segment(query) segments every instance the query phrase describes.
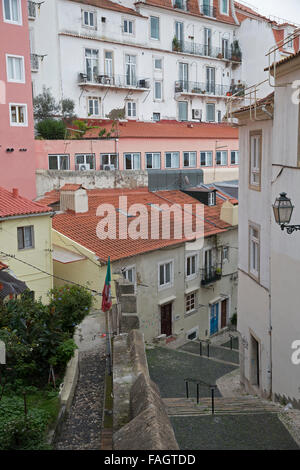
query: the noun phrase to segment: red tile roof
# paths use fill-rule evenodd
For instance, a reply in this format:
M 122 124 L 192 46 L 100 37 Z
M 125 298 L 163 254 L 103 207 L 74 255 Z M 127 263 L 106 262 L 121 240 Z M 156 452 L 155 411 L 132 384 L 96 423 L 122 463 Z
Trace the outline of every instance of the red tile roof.
M 274 92 L 271 92 L 270 94 L 263 98 L 256 101 L 256 108 L 269 105 L 274 103 Z M 251 104 L 251 106 L 249 105 L 242 107 L 234 111 L 233 110 L 233 115 L 234 115 L 248 111 L 252 108 L 254 113 L 254 104 Z
M 102 204 L 112 204 L 115 209 L 119 208 L 119 196 L 127 196 L 128 211 L 132 204 L 141 203 L 147 210 L 147 215 L 151 213 L 151 204 L 158 205 L 166 204 L 170 206 L 178 203 L 182 209 L 184 204 L 192 204 L 193 215 L 195 213 L 197 204 L 201 204 L 197 200 L 180 191 L 160 191 L 153 193 L 146 188 L 137 189 L 100 189 L 88 190 L 89 209 L 87 213 L 76 214 L 70 211 L 56 215 L 53 219 L 53 228 L 59 232 L 95 253 L 101 260 L 106 261 L 110 255 L 112 261 L 156 250 L 188 241 L 184 236 L 179 240 L 174 239 L 174 227 L 178 227 L 179 221 L 175 215 L 171 213 L 171 239 L 163 239 L 161 221 L 159 228 L 159 239 L 144 239 L 133 240 L 129 238 L 125 239 L 117 238 L 113 240 L 108 239 L 102 240 L 97 237 L 96 228 L 102 217 L 96 215 L 97 207 Z M 217 205 L 213 207 L 204 206 L 204 231 L 206 237 L 228 230 L 231 226 L 220 220 L 220 211 L 224 201 L 217 197 Z M 119 215 L 117 211 L 117 236 L 119 232 Z M 53 191 L 53 198 L 57 200 L 58 191 Z M 48 193 L 43 201 L 48 201 L 52 193 Z M 149 215 L 148 220 L 148 233 L 151 234 Z M 128 220 L 128 225 L 136 218 L 131 216 Z M 237 201 L 228 198 L 232 203 Z M 194 225 L 197 219 L 193 217 Z
M 79 189 L 83 188 L 81 184 L 65 184 L 64 186 L 59 189 L 62 191 L 77 191 Z
M 14 216 L 19 215 L 27 215 L 51 212 L 51 209 L 40 203 L 34 202 L 30 200 L 18 195 L 16 191 L 13 193 L 1 187 L 0 188 L 0 219 L 6 217 Z
M 121 138 L 169 138 L 208 139 L 238 139 L 238 130 L 231 127 L 227 124 L 211 123 L 181 122 L 170 120 L 163 120 L 155 123 L 129 120 L 125 122 L 119 122 L 117 125 L 117 130 L 114 136 Z M 111 130 L 112 125 L 112 121 L 105 121 L 90 119 L 87 123 L 92 126 L 98 126 L 98 128 L 89 129 L 84 136 L 86 138 L 98 138 L 99 134 L 99 127 Z
M 0 271 L 8 268 L 8 266 L 0 261 Z
M 133 15 L 136 16 L 142 17 L 142 15 L 135 10 L 124 6 L 118 3 L 110 1 L 111 0 L 72 0 L 72 1 L 77 3 L 89 5 L 104 9 L 106 9 L 120 12 Z
M 289 56 L 282 59 L 276 63 L 276 68 L 291 61 L 300 56 L 300 49 L 299 51 Z M 274 67 L 274 64 L 272 64 L 271 69 L 275 68 Z M 263 70 L 267 71 L 269 69 L 268 67 Z

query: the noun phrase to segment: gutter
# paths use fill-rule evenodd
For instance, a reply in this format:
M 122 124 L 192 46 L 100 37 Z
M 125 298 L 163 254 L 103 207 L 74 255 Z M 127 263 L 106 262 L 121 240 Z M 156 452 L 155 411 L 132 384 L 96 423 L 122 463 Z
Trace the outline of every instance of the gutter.
M 14 216 L 0 217 L 0 222 L 8 220 L 20 219 L 24 218 L 33 217 L 44 216 L 48 216 L 53 217 L 55 214 L 56 213 L 52 211 L 52 212 L 39 213 L 35 214 L 28 214 L 18 215 Z

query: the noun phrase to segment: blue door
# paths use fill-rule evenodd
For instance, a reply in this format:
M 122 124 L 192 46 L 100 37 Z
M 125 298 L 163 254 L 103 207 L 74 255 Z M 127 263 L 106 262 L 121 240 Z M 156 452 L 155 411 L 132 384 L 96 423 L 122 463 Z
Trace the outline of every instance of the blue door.
M 215 334 L 218 330 L 218 326 L 219 310 L 219 305 L 218 303 L 211 306 L 210 315 L 210 335 L 211 335 Z

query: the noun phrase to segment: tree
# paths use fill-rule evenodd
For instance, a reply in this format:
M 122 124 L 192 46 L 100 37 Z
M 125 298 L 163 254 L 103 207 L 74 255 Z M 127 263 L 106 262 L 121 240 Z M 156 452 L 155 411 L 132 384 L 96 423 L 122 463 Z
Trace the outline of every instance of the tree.
M 49 88 L 43 90 L 43 92 L 34 98 L 34 116 L 37 121 L 41 121 L 50 117 L 53 117 L 58 114 L 60 110 L 60 106 L 56 102 L 54 97 L 53 97 Z
M 62 115 L 64 119 L 71 119 L 75 117 L 74 108 L 75 108 L 75 104 L 73 100 L 66 98 L 61 101 L 61 109 Z
M 46 119 L 41 121 L 36 125 L 37 133 L 38 131 L 38 136 L 48 140 L 56 140 L 63 139 L 65 138 L 66 130 L 66 126 L 64 122 L 53 119 Z

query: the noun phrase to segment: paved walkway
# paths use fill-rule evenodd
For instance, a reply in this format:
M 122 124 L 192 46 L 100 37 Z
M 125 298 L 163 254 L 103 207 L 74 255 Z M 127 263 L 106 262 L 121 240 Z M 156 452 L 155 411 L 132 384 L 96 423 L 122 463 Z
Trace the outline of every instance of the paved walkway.
M 63 425 L 61 434 L 54 447 L 59 450 L 100 450 L 103 407 L 104 382 L 106 361 L 106 338 L 100 337 L 105 331 L 105 318 L 103 313 L 93 312 L 83 321 L 75 337 L 75 341 L 79 348 L 79 368 L 80 372 L 78 381 L 72 406 L 68 415 Z

